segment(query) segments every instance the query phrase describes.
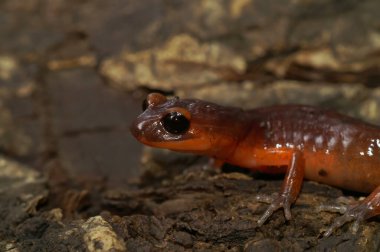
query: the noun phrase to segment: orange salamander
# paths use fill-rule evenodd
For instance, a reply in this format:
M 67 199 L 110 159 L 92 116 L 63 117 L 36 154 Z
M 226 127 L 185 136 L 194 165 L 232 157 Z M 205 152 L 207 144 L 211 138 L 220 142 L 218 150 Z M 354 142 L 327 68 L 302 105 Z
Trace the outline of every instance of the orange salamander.
M 146 98 L 144 111 L 131 126 L 131 132 L 142 143 L 150 146 L 184 152 L 189 152 L 209 156 L 221 165 L 225 162 L 235 165 L 265 172 L 285 173 L 284 181 L 280 191 L 258 222 L 259 227 L 278 209 L 283 208 L 287 221 L 291 218 L 290 208 L 299 194 L 304 178 L 337 187 L 371 194 L 357 205 L 345 208 L 345 214 L 337 218 L 324 235 L 328 236 L 337 228 L 348 222 L 354 221 L 354 231 L 361 221 L 380 214 L 380 127 L 368 124 L 356 119 L 330 111 L 310 106 L 298 105 L 283 105 L 247 110 L 222 106 L 196 99 L 168 99 L 162 94 L 152 93 Z

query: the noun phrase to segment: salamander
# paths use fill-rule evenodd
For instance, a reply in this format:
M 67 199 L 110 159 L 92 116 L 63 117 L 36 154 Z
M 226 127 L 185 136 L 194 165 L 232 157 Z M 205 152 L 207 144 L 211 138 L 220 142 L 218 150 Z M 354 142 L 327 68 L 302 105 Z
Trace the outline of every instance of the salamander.
M 274 211 L 282 208 L 287 220 L 291 219 L 290 207 L 297 199 L 304 179 L 310 180 L 341 188 L 370 194 L 367 198 L 353 206 L 345 208 L 346 212 L 336 219 L 323 235 L 328 236 L 336 229 L 348 222 L 354 221 L 356 230 L 361 221 L 380 214 L 380 127 L 366 123 L 354 118 L 321 108 L 302 105 L 280 105 L 249 110 L 222 106 L 209 102 L 196 99 L 180 99 L 176 97 L 170 100 L 160 93 L 150 93 L 145 101 L 144 111 L 131 125 L 131 132 L 137 140 L 146 145 L 154 147 L 209 156 L 219 165 L 226 163 L 264 172 L 285 174 L 283 184 L 278 195 L 274 198 L 258 222 L 261 227 Z

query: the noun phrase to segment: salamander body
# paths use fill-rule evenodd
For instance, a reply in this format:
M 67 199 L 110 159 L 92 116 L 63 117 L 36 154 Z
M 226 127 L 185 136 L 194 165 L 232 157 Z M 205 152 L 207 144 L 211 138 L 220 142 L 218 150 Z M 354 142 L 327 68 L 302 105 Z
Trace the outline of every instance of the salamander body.
M 380 127 L 334 112 L 310 106 L 298 105 L 284 105 L 248 110 L 221 106 L 205 101 L 193 99 L 168 99 L 161 94 L 153 93 L 147 97 L 145 111 L 138 117 L 131 127 L 132 134 L 141 142 L 150 146 L 184 152 L 190 152 L 208 156 L 214 159 L 216 164 L 228 163 L 267 173 L 285 173 L 285 179 L 279 195 L 272 203 L 259 221 L 259 225 L 263 224 L 272 213 L 279 208 L 284 208 L 286 218 L 290 219 L 290 206 L 297 198 L 304 178 L 345 189 L 368 193 L 372 192 L 362 203 L 347 210 L 346 214 L 339 218 L 325 234 L 329 235 L 336 228 L 342 225 L 346 222 L 354 220 L 359 221 L 380 214 Z

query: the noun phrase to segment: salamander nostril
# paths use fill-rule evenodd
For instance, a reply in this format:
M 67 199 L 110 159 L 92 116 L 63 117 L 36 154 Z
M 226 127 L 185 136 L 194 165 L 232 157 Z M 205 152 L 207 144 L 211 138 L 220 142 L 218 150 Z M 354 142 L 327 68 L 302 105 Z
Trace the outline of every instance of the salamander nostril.
M 162 124 L 166 131 L 173 134 L 180 134 L 184 133 L 188 130 L 190 125 L 190 121 L 182 114 L 178 112 L 172 112 L 170 113 L 165 115 L 162 119 Z

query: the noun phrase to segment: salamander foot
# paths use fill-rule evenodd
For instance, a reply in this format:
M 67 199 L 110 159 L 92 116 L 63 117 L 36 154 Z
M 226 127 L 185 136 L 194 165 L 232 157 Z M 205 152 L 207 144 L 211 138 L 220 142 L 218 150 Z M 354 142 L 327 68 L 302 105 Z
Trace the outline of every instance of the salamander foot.
M 321 211 L 329 211 L 334 212 L 345 213 L 341 216 L 336 218 L 333 223 L 327 230 L 324 234 L 324 237 L 327 237 L 331 235 L 335 230 L 339 228 L 345 224 L 353 221 L 354 222 L 352 226 L 352 232 L 355 233 L 358 231 L 360 224 L 363 220 L 367 219 L 368 215 L 370 214 L 371 210 L 368 205 L 369 204 L 362 203 L 355 206 L 339 206 L 341 207 L 335 206 L 323 206 L 319 207 L 320 212 Z
M 283 194 L 279 195 L 280 194 L 276 193 L 270 196 L 266 195 L 260 195 L 256 196 L 256 200 L 260 202 L 262 202 L 270 204 L 270 205 L 264 213 L 257 222 L 258 226 L 262 226 L 269 217 L 277 210 L 281 208 L 285 209 L 284 210 L 284 214 L 287 221 L 291 219 L 291 214 L 290 209 L 291 203 L 289 199 L 290 198 Z
M 320 207 L 319 211 L 332 211 L 344 213 L 344 215 L 335 219 L 333 223 L 329 228 L 324 234 L 325 238 L 332 234 L 333 231 L 347 223 L 354 221 L 352 228 L 352 232 L 356 233 L 359 227 L 360 222 L 367 219 L 380 214 L 380 186 L 378 186 L 369 196 L 359 203 L 355 205 L 351 206 L 333 207 Z

